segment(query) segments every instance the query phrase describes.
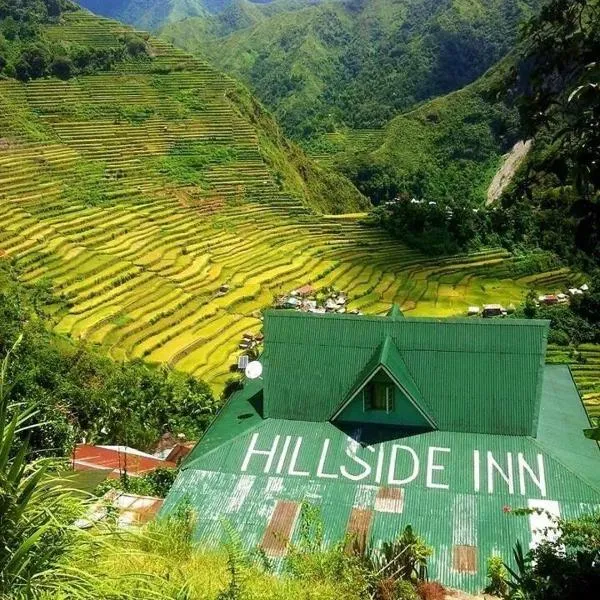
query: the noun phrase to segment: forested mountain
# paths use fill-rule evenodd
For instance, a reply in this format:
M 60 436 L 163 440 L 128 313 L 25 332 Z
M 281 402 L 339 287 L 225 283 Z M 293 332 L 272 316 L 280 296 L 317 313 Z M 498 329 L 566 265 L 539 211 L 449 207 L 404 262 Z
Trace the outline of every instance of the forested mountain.
M 381 137 L 381 146 L 367 151 L 349 151 L 338 155 L 334 163 L 376 202 L 388 202 L 399 196 L 406 199 L 376 210 L 376 218 L 401 238 L 427 250 L 452 251 L 499 243 L 510 249 L 519 248 L 526 251 L 541 247 L 591 271 L 600 265 L 600 183 L 598 167 L 600 163 L 600 41 L 600 3 L 596 0 L 556 0 L 543 9 L 541 15 L 528 24 L 519 47 L 477 82 L 457 92 L 436 99 L 392 120 Z M 520 140 L 531 140 L 531 149 L 500 196 L 485 208 L 486 191 L 501 161 L 500 156 Z M 424 204 L 410 204 L 411 196 L 420 199 Z
M 400 194 L 435 202 L 452 201 L 474 207 L 484 205 L 488 187 L 501 163 L 501 158 L 522 136 L 517 107 L 506 98 L 507 78 L 512 64 L 511 59 L 506 59 L 473 84 L 425 103 L 413 110 L 395 117 L 377 137 L 377 147 L 365 150 L 358 145 L 346 144 L 345 150 L 336 154 L 332 164 L 348 176 L 377 204 L 392 200 Z M 327 151 L 327 136 L 319 142 Z
M 345 126 L 353 128 L 380 127 L 401 112 L 424 100 L 456 90 L 475 80 L 514 46 L 519 24 L 538 10 L 542 0 L 352 0 L 327 1 L 299 9 L 297 4 L 281 4 L 277 1 L 262 8 L 242 0 L 237 0 L 217 15 L 188 19 L 167 25 L 161 32 L 165 38 L 193 52 L 207 57 L 224 70 L 242 78 L 275 114 L 287 133 L 298 139 L 307 139 L 317 132 Z
M 162 25 L 189 17 L 204 16 L 209 16 L 227 9 L 236 0 L 80 0 L 79 4 L 97 14 L 113 18 L 140 28 L 154 29 Z M 253 0 L 258 4 L 268 3 L 272 0 Z

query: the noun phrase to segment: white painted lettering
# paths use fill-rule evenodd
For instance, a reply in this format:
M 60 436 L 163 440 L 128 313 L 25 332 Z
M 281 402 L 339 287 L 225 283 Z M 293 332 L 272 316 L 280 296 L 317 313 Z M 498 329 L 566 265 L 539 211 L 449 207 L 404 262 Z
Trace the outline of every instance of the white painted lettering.
M 330 443 L 330 439 L 326 439 L 323 445 L 317 470 L 317 477 L 333 479 L 337 479 L 339 475 L 332 473 L 326 473 L 324 470 L 325 464 Z
M 249 463 L 253 455 L 258 455 L 267 456 L 267 460 L 264 469 L 265 474 L 269 473 L 275 456 L 280 436 L 276 435 L 270 450 L 257 450 L 256 447 L 259 435 L 258 433 L 254 433 L 252 437 L 245 457 L 241 469 L 244 473 L 248 468 Z
M 474 491 L 479 493 L 480 489 L 480 454 L 478 450 L 475 450 L 473 455 L 474 477 Z
M 530 478 L 540 491 L 542 497 L 546 498 L 546 487 L 544 465 L 543 457 L 541 454 L 537 454 L 538 471 L 538 475 L 536 476 L 531 468 L 525 460 L 522 453 L 518 453 L 518 463 L 519 475 L 520 491 L 521 495 L 526 495 L 525 474 L 525 470 L 529 474 Z
M 356 452 L 358 447 L 353 448 L 353 450 L 350 446 L 346 446 L 346 455 L 358 464 L 363 467 L 363 472 L 357 475 L 349 473 L 344 465 L 341 466 L 340 471 L 343 477 L 352 481 L 359 481 L 369 476 L 372 469 L 370 465 L 364 460 L 357 456 Z M 369 449 L 373 451 L 373 447 Z
M 291 436 L 286 436 L 284 442 L 281 454 L 276 467 L 276 472 L 278 475 L 282 473 L 285 461 L 290 444 L 291 440 Z
M 379 449 L 376 470 L 376 483 L 380 484 L 381 482 L 383 470 L 384 458 L 385 452 L 383 444 L 380 444 Z
M 294 476 L 301 476 L 308 477 L 311 473 L 304 471 L 296 471 L 296 465 L 298 457 L 302 443 L 303 438 L 298 436 L 292 455 L 288 471 L 288 474 Z
M 496 471 L 507 484 L 510 494 L 514 494 L 514 480 L 513 467 L 512 454 L 507 451 L 507 471 L 504 471 L 495 460 L 491 452 L 487 451 L 487 467 L 488 489 L 488 493 L 491 494 L 494 492 L 494 471 Z
M 428 454 L 426 476 L 426 486 L 430 488 L 449 489 L 449 484 L 433 483 L 433 475 L 434 471 L 444 471 L 446 467 L 434 463 L 436 452 L 441 452 L 450 453 L 452 449 L 448 448 L 429 447 Z
M 416 479 L 419 472 L 419 459 L 413 448 L 407 446 L 394 444 L 392 447 L 388 472 L 388 485 L 404 485 Z M 411 475 L 403 479 L 396 479 L 396 470 L 397 454 L 399 450 L 407 451 L 411 456 L 413 464 Z

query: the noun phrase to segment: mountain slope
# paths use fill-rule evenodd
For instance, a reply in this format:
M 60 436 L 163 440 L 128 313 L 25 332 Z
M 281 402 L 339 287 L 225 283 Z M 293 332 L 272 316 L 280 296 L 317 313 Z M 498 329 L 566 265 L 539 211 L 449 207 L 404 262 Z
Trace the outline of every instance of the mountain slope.
M 227 9 L 235 0 L 79 0 L 78 4 L 96 14 L 106 16 L 141 28 L 153 30 L 167 23 L 179 21 L 188 17 L 209 16 Z M 270 3 L 270 0 L 256 0 L 256 4 Z
M 327 1 L 297 10 L 278 11 L 265 17 L 266 9 L 261 9 L 262 18 L 253 18 L 246 1 L 241 0 L 229 6 L 219 15 L 181 21 L 165 27 L 160 35 L 181 47 L 207 57 L 226 71 L 240 77 L 272 109 L 287 133 L 299 139 L 305 139 L 317 132 L 345 125 L 352 128 L 379 127 L 401 112 L 424 100 L 458 89 L 473 81 L 510 50 L 515 40 L 518 24 L 540 6 L 542 0 L 374 0 L 367 2 L 360 0 Z M 275 3 L 268 6 L 271 11 L 279 4 Z
M 600 67 L 596 60 L 600 47 L 600 5 L 597 0 L 553 0 L 529 26 L 519 47 L 478 81 L 457 92 L 438 98 L 394 119 L 384 133 L 379 135 L 380 147 L 362 152 L 345 152 L 333 162 L 375 201 L 388 201 L 373 217 L 405 242 L 428 251 L 454 252 L 492 243 L 527 252 L 541 248 L 561 257 L 563 261 L 593 272 L 600 264 L 600 182 L 597 166 L 600 155 Z M 516 148 L 527 151 L 510 168 L 510 181 L 503 182 L 501 194 L 487 211 L 483 207 L 492 178 L 504 162 L 502 154 Z M 513 145 L 522 140 L 528 144 Z
M 188 17 L 207 14 L 210 0 L 80 0 L 78 4 L 97 14 L 113 18 L 140 28 L 151 29 L 168 22 Z
M 388 201 L 401 194 L 436 202 L 455 202 L 475 207 L 483 205 L 487 197 L 487 190 L 502 161 L 502 157 L 520 139 L 521 133 L 518 113 L 515 107 L 510 107 L 504 95 L 509 70 L 513 64 L 513 59 L 509 57 L 497 65 L 474 83 L 460 90 L 425 103 L 416 109 L 395 117 L 378 137 L 379 146 L 368 151 L 355 151 L 351 149 L 336 156 L 332 162 L 338 170 L 350 177 L 361 190 L 377 203 Z
M 41 283 L 62 298 L 49 324 L 59 332 L 94 343 L 115 359 L 140 358 L 169 365 L 220 386 L 230 377 L 244 332 L 260 330 L 260 311 L 273 303 L 274 297 L 309 282 L 317 288 L 334 285 L 348 294 L 348 309 L 383 314 L 394 300 L 414 314 L 446 315 L 463 313 L 468 305 L 486 302 L 518 303 L 533 279 L 543 284 L 546 277 L 503 250 L 489 249 L 473 255 L 429 259 L 399 243 L 383 231 L 363 225 L 356 217 L 326 218 L 310 210 L 306 189 L 314 189 L 311 176 L 322 182 L 321 172 L 285 139 L 244 88 L 165 43 L 149 37 L 147 55 L 114 63 L 110 71 L 95 72 L 66 81 L 44 77 L 21 83 L 11 78 L 0 82 L 0 255 L 11 261 L 25 284 Z M 55 40 L 76 40 L 82 47 L 109 48 L 117 44 L 124 27 L 81 12 L 64 15 L 60 23 L 44 26 L 46 35 Z M 340 184 L 328 201 L 336 205 L 344 187 Z M 526 283 L 517 277 L 531 276 Z

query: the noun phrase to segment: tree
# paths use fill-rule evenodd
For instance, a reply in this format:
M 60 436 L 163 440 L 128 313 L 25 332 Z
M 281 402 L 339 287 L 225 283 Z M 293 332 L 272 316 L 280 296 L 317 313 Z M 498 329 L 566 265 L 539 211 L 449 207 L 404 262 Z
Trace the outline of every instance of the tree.
M 136 35 L 130 34 L 125 37 L 124 40 L 125 46 L 129 55 L 133 57 L 136 57 L 144 55 L 147 53 L 147 48 L 145 43 L 143 39 Z
M 536 134 L 540 129 L 549 128 L 555 132 L 555 137 L 570 160 L 570 169 L 581 192 L 587 195 L 600 185 L 600 177 L 597 166 L 600 160 L 600 64 L 597 59 L 600 54 L 600 5 L 597 0 L 553 0 L 543 7 L 539 15 L 528 23 L 524 33 L 529 37 L 525 57 L 529 83 L 521 103 L 521 113 L 524 125 L 530 134 Z
M 73 73 L 74 67 L 73 63 L 71 59 L 65 56 L 60 56 L 55 58 L 50 65 L 50 70 L 51 74 L 60 79 L 66 80 L 70 79 Z
M 31 44 L 23 48 L 19 58 L 15 66 L 18 78 L 23 81 L 34 78 L 39 78 L 46 74 L 50 60 L 49 50 L 40 44 Z
M 49 17 L 58 17 L 62 14 L 62 9 L 61 0 L 44 0 L 47 8 L 47 13 Z
M 552 515 L 545 513 L 552 523 L 551 527 L 557 534 L 555 541 L 545 541 L 525 554 L 520 543 L 516 544 L 513 554 L 515 568 L 505 565 L 509 575 L 506 581 L 510 591 L 504 597 L 513 600 L 585 600 L 597 597 L 600 581 L 600 514 L 590 515 L 574 520 L 558 520 Z M 532 513 L 530 509 L 522 513 Z

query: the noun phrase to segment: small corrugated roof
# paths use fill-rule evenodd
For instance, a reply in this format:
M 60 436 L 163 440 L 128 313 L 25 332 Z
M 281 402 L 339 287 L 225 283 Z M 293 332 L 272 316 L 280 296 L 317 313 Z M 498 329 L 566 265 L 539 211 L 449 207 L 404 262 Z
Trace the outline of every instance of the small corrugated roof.
M 135 476 L 161 468 L 176 468 L 175 463 L 157 458 L 151 455 L 132 449 L 124 447 L 106 447 L 83 444 L 77 444 L 73 459 L 73 466 L 74 470 L 111 469 L 111 477 L 118 477 L 125 471 L 130 475 Z
M 117 513 L 117 525 L 122 528 L 128 528 L 140 526 L 152 520 L 160 510 L 164 502 L 162 498 L 132 494 L 111 488 L 102 498 L 102 501 L 91 506 L 86 516 L 77 520 L 74 524 L 80 528 L 85 529 L 100 521 L 105 519 L 109 516 L 108 505 Z
M 267 311 L 265 315 L 265 350 L 261 359 L 264 363 L 264 417 L 316 421 L 327 421 L 355 386 L 357 378 L 367 367 L 378 347 L 389 337 L 405 365 L 408 381 L 412 380 L 440 430 L 521 435 L 535 434 L 541 387 L 541 372 L 544 362 L 548 325 L 547 321 L 508 319 L 504 320 L 440 319 L 382 317 L 330 314 L 316 315 L 285 311 Z

